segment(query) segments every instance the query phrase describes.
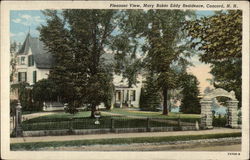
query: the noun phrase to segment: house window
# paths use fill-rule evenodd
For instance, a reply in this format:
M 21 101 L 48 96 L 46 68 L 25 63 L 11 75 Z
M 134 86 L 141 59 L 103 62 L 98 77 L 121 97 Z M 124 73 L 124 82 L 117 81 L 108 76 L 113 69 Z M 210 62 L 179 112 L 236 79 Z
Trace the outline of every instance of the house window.
M 20 65 L 21 64 L 20 59 L 20 57 L 17 57 L 17 64 Z
M 25 65 L 25 57 L 21 57 L 21 65 Z
M 37 72 L 35 71 L 33 71 L 33 83 L 36 83 L 37 79 Z
M 18 82 L 26 82 L 27 78 L 27 73 L 25 72 L 18 72 Z
M 28 58 L 28 66 L 34 66 L 34 60 L 33 55 L 29 55 Z
M 131 101 L 136 101 L 136 90 L 131 90 Z

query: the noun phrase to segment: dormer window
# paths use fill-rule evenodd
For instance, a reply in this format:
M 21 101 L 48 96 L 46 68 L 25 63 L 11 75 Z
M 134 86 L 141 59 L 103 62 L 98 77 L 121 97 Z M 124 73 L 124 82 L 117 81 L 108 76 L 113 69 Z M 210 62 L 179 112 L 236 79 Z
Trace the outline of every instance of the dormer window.
M 34 60 L 33 55 L 29 55 L 28 58 L 28 66 L 34 66 Z
M 21 57 L 21 65 L 25 65 L 25 57 Z

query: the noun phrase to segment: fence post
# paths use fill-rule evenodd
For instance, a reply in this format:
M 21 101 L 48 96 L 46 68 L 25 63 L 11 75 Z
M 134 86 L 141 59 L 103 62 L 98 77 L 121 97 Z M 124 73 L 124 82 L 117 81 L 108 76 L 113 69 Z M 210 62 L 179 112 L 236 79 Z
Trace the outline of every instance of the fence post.
M 110 127 L 112 133 L 114 130 L 114 120 L 115 119 L 111 118 L 111 126 Z
M 147 124 L 146 129 L 148 133 L 150 130 L 150 120 L 151 119 L 147 118 Z
M 15 126 L 15 136 L 17 137 L 22 136 L 22 132 L 23 134 L 21 126 L 22 120 L 22 115 L 21 110 L 22 108 L 20 102 L 18 102 L 16 107 L 16 111 Z

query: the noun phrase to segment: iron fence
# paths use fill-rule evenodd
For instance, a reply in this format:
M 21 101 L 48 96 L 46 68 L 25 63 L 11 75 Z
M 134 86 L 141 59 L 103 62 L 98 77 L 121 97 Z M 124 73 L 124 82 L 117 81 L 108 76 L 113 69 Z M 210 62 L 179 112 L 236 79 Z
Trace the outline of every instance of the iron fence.
M 148 129 L 156 127 L 170 127 L 191 126 L 195 126 L 195 121 L 187 121 L 186 119 L 178 118 L 169 119 L 161 118 L 140 118 L 120 117 L 101 117 L 99 120 L 98 118 L 99 124 L 96 124 L 97 119 L 85 118 L 75 118 L 69 119 L 65 118 L 45 119 L 47 118 L 39 119 L 40 118 L 27 120 L 22 123 L 22 127 L 23 131 L 29 131 L 48 130 L 77 129 L 106 129 L 110 128 L 111 130 L 113 129 L 134 128 L 146 128 Z

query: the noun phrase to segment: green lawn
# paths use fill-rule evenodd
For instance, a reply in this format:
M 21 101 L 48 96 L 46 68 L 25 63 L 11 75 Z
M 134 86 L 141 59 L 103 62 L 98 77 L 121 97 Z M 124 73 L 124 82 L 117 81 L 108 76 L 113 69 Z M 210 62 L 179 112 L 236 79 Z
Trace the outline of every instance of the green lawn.
M 92 129 L 111 128 L 111 118 L 114 119 L 114 128 L 143 128 L 147 127 L 147 118 L 149 118 L 149 127 L 157 127 L 176 126 L 178 125 L 177 121 L 179 114 L 171 113 L 167 116 L 161 114 L 161 112 L 135 111 L 137 110 L 119 109 L 115 108 L 110 111 L 105 111 L 101 112 L 100 125 L 95 124 L 96 119 L 90 118 L 91 112 L 89 111 L 79 112 L 76 114 L 63 113 L 59 113 L 51 115 L 43 116 L 27 120 L 22 123 L 22 127 L 24 131 L 41 130 L 49 130 L 72 129 Z M 181 122 L 192 122 L 194 125 L 195 121 L 200 121 L 200 115 L 190 114 L 180 114 Z M 115 113 L 120 115 L 118 116 L 107 114 L 108 113 Z M 172 122 L 167 121 L 172 119 Z
M 15 151 L 18 150 L 36 150 L 40 148 L 51 147 L 61 147 L 78 146 L 91 145 L 95 145 L 100 144 L 98 145 L 113 144 L 122 144 L 143 143 L 156 143 L 165 142 L 186 141 L 190 140 L 207 139 L 219 138 L 232 137 L 241 137 L 241 133 L 225 133 L 221 134 L 217 134 L 197 135 L 187 135 L 181 136 L 151 137 L 147 137 L 127 138 L 120 138 L 104 139 L 84 140 L 65 141 L 45 142 L 40 142 L 22 143 L 10 144 L 10 149 Z

